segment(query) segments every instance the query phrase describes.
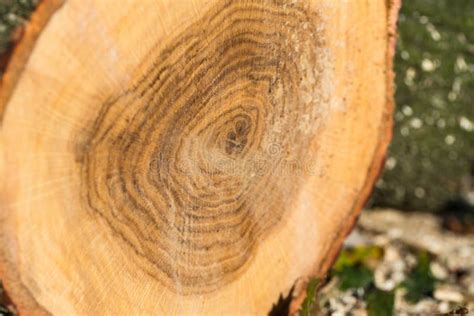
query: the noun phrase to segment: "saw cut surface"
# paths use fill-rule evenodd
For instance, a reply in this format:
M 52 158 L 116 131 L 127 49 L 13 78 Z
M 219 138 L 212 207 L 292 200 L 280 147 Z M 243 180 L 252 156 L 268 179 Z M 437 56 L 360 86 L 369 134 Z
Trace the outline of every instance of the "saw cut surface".
M 161 281 L 172 290 L 186 293 L 211 291 L 237 277 L 256 249 L 256 245 L 284 218 L 291 198 L 304 180 L 298 172 L 292 174 L 290 168 L 299 162 L 311 163 L 310 142 L 314 137 L 324 105 L 314 102 L 313 98 L 320 98 L 320 78 L 322 70 L 318 56 L 321 47 L 316 32 L 317 16 L 298 5 L 282 6 L 272 2 L 250 1 L 245 2 L 234 1 L 224 3 L 212 8 L 162 49 L 153 50 L 147 58 L 143 73 L 126 91 L 108 99 L 102 104 L 96 120 L 86 130 L 87 140 L 77 142 L 77 160 L 80 166 L 84 208 L 102 217 L 147 273 Z
M 0 274 L 6 289 L 22 314 L 90 315 L 267 315 L 281 297 L 295 298 L 293 312 L 304 295 L 307 280 L 325 275 L 375 181 L 390 134 L 391 97 L 391 35 L 393 11 L 386 0 L 363 1 L 217 0 L 120 0 L 69 0 L 57 7 L 35 41 L 28 42 L 32 49 L 26 63 L 9 69 L 0 88 L 0 193 Z M 45 8 L 54 1 L 43 1 L 27 32 L 38 32 L 37 20 L 45 21 Z

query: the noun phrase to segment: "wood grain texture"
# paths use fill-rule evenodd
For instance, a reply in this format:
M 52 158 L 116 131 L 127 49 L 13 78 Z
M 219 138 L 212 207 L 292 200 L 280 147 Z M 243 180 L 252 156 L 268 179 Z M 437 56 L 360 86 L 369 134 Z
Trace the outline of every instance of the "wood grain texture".
M 287 295 L 293 287 L 295 299 L 290 311 L 294 313 L 304 295 L 305 282 L 311 277 L 325 274 L 375 182 L 390 135 L 392 104 L 392 64 L 395 17 L 398 7 L 394 1 L 288 1 L 284 0 L 122 1 L 119 7 L 114 1 L 67 0 L 43 30 L 26 64 L 17 63 L 6 76 L 16 76 L 14 89 L 2 84 L 0 92 L 10 91 L 0 107 L 3 111 L 0 135 L 0 199 L 2 260 L 1 273 L 12 299 L 24 314 L 267 314 L 280 295 Z M 33 20 L 47 21 L 45 10 L 38 10 Z M 34 39 L 25 39 L 32 48 Z
M 256 243 L 262 241 L 271 229 L 285 218 L 285 213 L 304 180 L 303 172 L 290 173 L 290 168 L 307 167 L 314 158 L 309 151 L 309 143 L 319 127 L 320 114 L 327 109 L 311 106 L 313 99 L 322 100 L 319 74 L 322 70 L 320 51 L 322 46 L 315 31 L 318 18 L 300 6 L 289 4 L 283 12 L 280 3 L 242 2 L 225 2 L 212 8 L 162 48 L 152 51 L 130 88 L 104 101 L 94 122 L 79 135 L 76 157 L 82 176 L 84 208 L 103 218 L 118 237 L 127 245 L 142 269 L 172 290 L 182 294 L 211 292 L 239 277 L 256 249 Z

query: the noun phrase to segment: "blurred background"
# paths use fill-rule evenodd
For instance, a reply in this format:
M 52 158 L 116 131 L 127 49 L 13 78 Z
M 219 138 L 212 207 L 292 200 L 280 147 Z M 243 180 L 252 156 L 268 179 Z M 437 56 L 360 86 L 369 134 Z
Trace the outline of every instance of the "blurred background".
M 394 116 L 395 124 L 394 136 L 386 162 L 385 171 L 378 183 L 372 201 L 373 206 L 388 206 L 406 210 L 441 211 L 454 207 L 470 206 L 474 205 L 474 184 L 472 179 L 474 171 L 474 0 L 405 0 L 399 18 L 399 36 L 395 63 L 396 77 L 396 97 L 397 109 Z
M 474 314 L 474 34 L 474 0 L 404 0 L 399 19 L 399 36 L 395 63 L 396 79 L 396 103 L 394 136 L 387 157 L 384 171 L 367 206 L 368 210 L 364 211 L 355 230 L 348 240 L 327 280 L 313 280 L 301 314 L 346 315 L 415 315 L 455 311 L 465 316 L 470 309 Z M 21 37 L 21 28 L 38 2 L 34 0 L 0 0 L 0 71 L 3 71 L 14 43 Z M 3 296 L 0 314 L 14 313 L 14 308 L 10 306 L 7 298 Z

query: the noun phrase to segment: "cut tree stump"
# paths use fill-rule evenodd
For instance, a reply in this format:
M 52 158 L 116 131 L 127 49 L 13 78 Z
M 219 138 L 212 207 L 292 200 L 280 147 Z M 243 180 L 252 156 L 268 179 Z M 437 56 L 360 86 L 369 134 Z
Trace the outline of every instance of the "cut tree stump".
M 305 286 L 312 277 L 324 277 L 376 181 L 391 134 L 393 62 L 397 0 L 346 1 L 226 0 L 88 0 L 44 1 L 40 4 L 13 55 L 0 86 L 0 268 L 3 284 L 21 314 L 94 315 L 207 315 L 268 314 L 273 308 L 295 313 L 305 295 Z

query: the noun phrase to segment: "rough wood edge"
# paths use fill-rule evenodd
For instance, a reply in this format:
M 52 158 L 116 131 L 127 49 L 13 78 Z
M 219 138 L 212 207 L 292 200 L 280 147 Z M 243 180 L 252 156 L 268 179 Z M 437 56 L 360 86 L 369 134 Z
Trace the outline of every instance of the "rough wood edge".
M 343 223 L 335 233 L 332 246 L 325 260 L 317 268 L 313 275 L 304 280 L 300 286 L 303 290 L 298 290 L 297 295 L 293 298 L 289 308 L 289 315 L 297 315 L 301 305 L 306 297 L 306 288 L 311 277 L 324 279 L 329 269 L 334 263 L 338 256 L 342 248 L 343 242 L 352 230 L 357 222 L 358 216 L 369 199 L 373 190 L 376 181 L 382 173 L 387 149 L 392 139 L 393 120 L 392 118 L 395 105 L 394 92 L 394 83 L 395 75 L 393 67 L 394 58 L 396 50 L 397 30 L 398 14 L 401 7 L 402 0 L 386 0 L 388 8 L 387 23 L 388 45 L 387 43 L 386 60 L 387 69 L 386 80 L 386 105 L 383 122 L 385 123 L 380 128 L 379 139 L 378 144 L 374 152 L 372 162 L 368 170 L 365 182 L 359 193 L 359 197 L 354 203 L 348 219 Z
M 385 154 L 392 137 L 392 116 L 394 108 L 394 80 L 393 61 L 396 46 L 398 13 L 401 6 L 401 0 L 387 0 L 388 9 L 388 42 L 386 58 L 387 68 L 387 80 L 386 84 L 387 98 L 386 110 L 384 114 L 386 123 L 382 126 L 378 145 L 374 153 L 373 162 L 367 173 L 365 183 L 359 194 L 359 199 L 355 202 L 350 214 L 350 218 L 343 224 L 335 235 L 333 245 L 324 262 L 321 263 L 313 275 L 315 277 L 323 277 L 327 271 L 336 259 L 342 247 L 343 242 L 355 225 L 360 212 L 369 198 L 375 183 L 383 169 Z M 26 26 L 21 38 L 14 48 L 4 74 L 0 79 L 0 128 L 5 109 L 38 38 L 52 16 L 63 4 L 65 0 L 42 0 L 32 15 L 29 22 Z M 18 281 L 19 277 L 15 267 L 11 267 L 2 255 L 0 259 L 0 278 L 3 282 L 4 288 L 20 315 L 49 315 L 47 311 L 39 305 L 24 286 Z M 292 299 L 289 310 L 289 315 L 296 315 L 306 295 L 305 289 L 309 278 L 302 285 L 302 289 L 297 296 Z
M 21 38 L 15 43 L 10 56 L 4 73 L 0 79 L 0 130 L 4 113 L 9 100 L 22 73 L 38 38 L 52 16 L 63 4 L 65 0 L 41 0 L 30 17 L 30 20 L 24 27 L 21 34 Z M 50 315 L 34 298 L 21 282 L 19 274 L 17 270 L 6 257 L 5 250 L 0 248 L 0 278 L 8 298 L 20 315 Z
M 16 44 L 11 55 L 3 75 L 0 80 L 0 125 L 1 123 L 6 106 L 11 96 L 32 51 L 36 41 L 44 28 L 55 11 L 61 7 L 64 1 L 65 0 L 42 0 L 32 14 L 30 20 L 26 25 L 20 39 Z

